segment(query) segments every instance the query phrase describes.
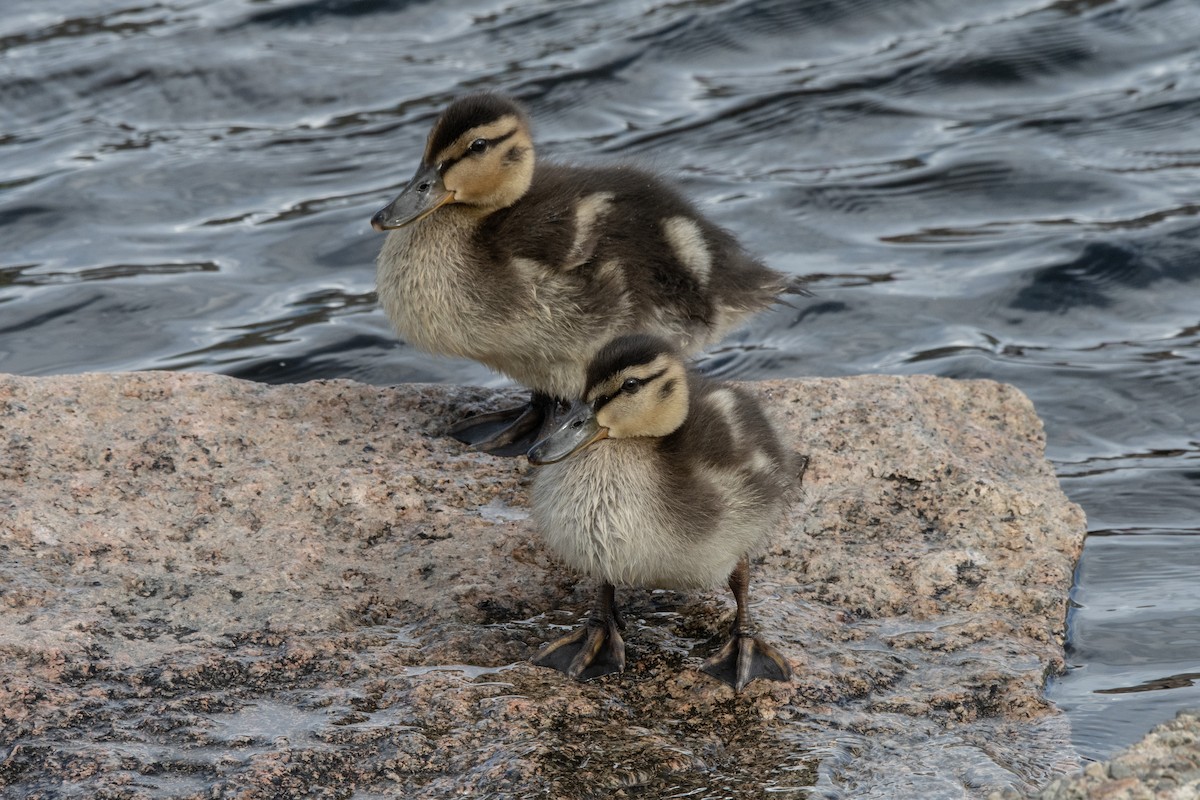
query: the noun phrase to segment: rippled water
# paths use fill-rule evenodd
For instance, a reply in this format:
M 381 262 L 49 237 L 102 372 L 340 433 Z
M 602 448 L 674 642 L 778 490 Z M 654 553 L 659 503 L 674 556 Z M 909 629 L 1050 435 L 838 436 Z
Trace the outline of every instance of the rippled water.
M 1051 697 L 1069 712 L 1081 754 L 1104 757 L 1184 706 L 1200 704 L 1200 402 L 1200 7 L 1191 0 L 921 0 L 621 2 L 270 0 L 121 4 L 96 0 L 59 0 L 4 10 L 0 31 L 0 371 L 34 375 L 97 370 L 176 369 L 216 371 L 275 383 L 339 376 L 377 383 L 408 381 L 498 382 L 479 366 L 427 357 L 398 344 L 375 302 L 373 260 L 382 240 L 367 221 L 412 173 L 432 117 L 449 98 L 474 87 L 506 89 L 530 104 L 543 154 L 583 162 L 630 158 L 672 174 L 704 208 L 778 268 L 811 277 L 818 298 L 762 317 L 706 358 L 707 369 L 730 378 L 920 372 L 1012 382 L 1031 396 L 1046 423 L 1051 454 L 1071 498 L 1085 506 L 1092 531 L 1078 573 L 1067 676 L 1048 687 Z

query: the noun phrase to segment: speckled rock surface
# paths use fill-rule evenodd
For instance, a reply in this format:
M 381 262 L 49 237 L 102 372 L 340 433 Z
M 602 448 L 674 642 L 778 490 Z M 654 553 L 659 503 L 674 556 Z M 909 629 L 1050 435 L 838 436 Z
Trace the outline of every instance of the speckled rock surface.
M 1137 743 L 1108 761 L 1092 763 L 1079 772 L 1056 779 L 1034 796 L 1038 800 L 1195 800 L 1200 797 L 1200 711 L 1181 711 L 1175 719 L 1156 727 Z M 1023 796 L 1009 789 L 994 794 L 992 800 L 1020 800 Z
M 340 381 L 273 387 L 205 374 L 142 373 L 26 378 L 0 376 L 0 787 L 18 797 L 239 798 L 296 797 L 984 797 L 997 790 L 1033 791 L 1074 767 L 1065 721 L 1040 695 L 1044 677 L 1061 669 L 1066 596 L 1085 528 L 1082 512 L 1064 498 L 1043 454 L 1042 428 L 1028 400 L 1015 389 L 991 382 L 872 377 L 755 384 L 810 467 L 785 526 L 754 569 L 751 591 L 759 624 L 796 668 L 793 684 L 754 683 L 740 697 L 695 669 L 725 635 L 733 607 L 727 594 L 620 590 L 630 662 L 626 673 L 581 685 L 526 661 L 585 607 L 591 588 L 549 560 L 527 518 L 528 463 L 474 454 L 435 434 L 466 410 L 497 406 L 513 392 L 428 386 L 381 388 Z

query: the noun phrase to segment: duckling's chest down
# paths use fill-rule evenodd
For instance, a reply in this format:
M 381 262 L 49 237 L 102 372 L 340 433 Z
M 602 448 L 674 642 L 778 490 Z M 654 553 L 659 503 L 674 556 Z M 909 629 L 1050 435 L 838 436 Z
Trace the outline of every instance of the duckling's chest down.
M 724 582 L 742 555 L 758 547 L 769 528 L 765 520 L 741 518 L 727 507 L 718 488 L 697 474 L 686 482 L 686 495 L 657 458 L 653 441 L 647 440 L 605 440 L 566 460 L 538 468 L 532 491 L 533 517 L 546 544 L 560 559 L 579 572 L 614 584 L 679 589 L 714 587 Z
M 559 397 L 576 397 L 582 390 L 583 366 L 612 328 L 625 324 L 626 313 L 618 299 L 609 308 L 581 309 L 575 277 L 554 274 L 531 260 L 496 258 L 475 239 L 475 219 L 450 207 L 430 219 L 389 233 L 376 264 L 378 298 L 398 332 L 411 344 L 429 352 L 474 359 L 534 389 Z

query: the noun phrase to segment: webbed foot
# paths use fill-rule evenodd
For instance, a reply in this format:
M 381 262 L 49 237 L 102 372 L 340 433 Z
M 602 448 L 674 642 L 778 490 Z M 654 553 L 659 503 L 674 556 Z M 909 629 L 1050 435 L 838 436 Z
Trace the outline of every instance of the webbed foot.
M 749 558 L 743 555 L 729 577 L 729 587 L 734 596 L 737 608 L 730 639 L 716 654 L 705 661 L 701 668 L 704 672 L 733 687 L 735 692 L 739 692 L 752 681 L 759 678 L 786 682 L 791 680 L 792 672 L 787 660 L 773 647 L 757 637 L 755 627 L 751 619 L 748 597 L 749 567 Z
M 625 664 L 625 647 L 618 628 L 614 621 L 602 622 L 591 619 L 571 633 L 547 645 L 532 661 L 535 665 L 556 669 L 577 680 L 586 681 L 603 675 L 622 672 Z
M 577 680 L 584 681 L 615 672 L 623 672 L 625 661 L 625 648 L 620 631 L 625 626 L 615 605 L 615 586 L 606 582 L 598 587 L 594 600 L 591 614 L 584 624 L 568 635 L 550 643 L 532 659 L 532 663 L 558 670 Z
M 755 636 L 735 633 L 716 654 L 703 663 L 702 671 L 733 687 L 735 692 L 739 692 L 752 681 L 759 678 L 785 682 L 791 680 L 792 672 L 787 660 L 772 646 Z
M 446 432 L 453 438 L 476 449 L 496 456 L 509 457 L 525 454 L 539 439 L 542 432 L 552 417 L 557 402 L 544 394 L 534 393 L 528 403 L 522 406 L 470 416 L 452 425 Z
M 456 423 L 447 431 L 451 437 L 478 450 L 499 456 L 517 456 L 525 453 L 536 442 L 536 433 L 541 429 L 541 418 L 531 404 L 520 407 L 470 416 Z

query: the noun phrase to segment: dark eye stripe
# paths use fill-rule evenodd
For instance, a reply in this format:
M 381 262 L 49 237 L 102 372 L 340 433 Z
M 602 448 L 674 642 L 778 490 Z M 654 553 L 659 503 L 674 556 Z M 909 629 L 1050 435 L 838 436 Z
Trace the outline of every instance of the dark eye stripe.
M 665 368 L 656 373 L 643 379 L 639 379 L 643 385 L 648 384 L 656 380 L 661 377 L 666 373 L 667 369 Z
M 488 140 L 490 146 L 494 146 L 500 144 L 508 139 L 517 132 L 517 128 L 514 128 L 501 135 Z
M 440 166 L 440 174 L 444 175 L 452 166 L 475 153 L 469 149 L 469 144 L 468 148 L 462 155 L 445 160 Z M 517 133 L 518 128 L 513 128 L 505 133 L 491 139 L 487 139 L 489 147 L 493 147 L 505 141 Z
M 594 402 L 593 410 L 598 411 L 623 392 L 633 393 L 625 389 L 622 381 L 622 386 L 617 389 L 612 395 L 603 395 Z M 666 373 L 667 369 L 665 368 L 645 378 L 639 378 L 640 384 L 638 388 L 647 385 L 661 377 Z

